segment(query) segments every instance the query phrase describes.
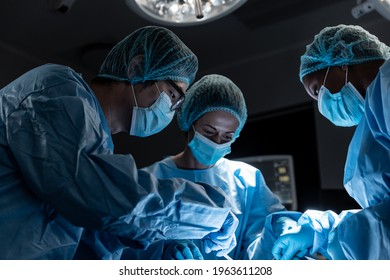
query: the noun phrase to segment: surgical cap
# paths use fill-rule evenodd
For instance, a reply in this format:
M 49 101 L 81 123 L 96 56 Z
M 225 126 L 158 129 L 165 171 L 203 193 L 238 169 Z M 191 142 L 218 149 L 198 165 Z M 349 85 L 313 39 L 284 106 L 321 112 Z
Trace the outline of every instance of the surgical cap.
M 300 74 L 300 79 L 302 82 L 303 77 L 313 72 L 333 66 L 339 66 L 357 64 L 363 63 L 376 60 L 387 60 L 390 56 L 390 48 L 386 45 L 378 40 L 378 38 L 359 26 L 341 24 L 333 27 L 327 27 L 322 30 L 314 37 L 314 41 L 310 44 L 306 46 L 306 50 L 305 54 L 301 56 Z
M 187 91 L 185 100 L 177 114 L 178 125 L 182 131 L 189 131 L 193 123 L 205 114 L 205 113 L 213 111 L 225 111 L 234 115 L 240 123 L 235 133 L 234 138 L 238 137 L 247 119 L 247 110 L 244 97 L 240 89 L 229 79 L 227 77 L 215 74 L 211 74 L 203 77 L 192 85 Z
M 151 26 L 147 26 L 136 30 L 114 46 L 105 59 L 99 70 L 98 77 L 103 77 L 121 81 L 127 81 L 133 84 L 142 83 L 146 81 L 157 80 L 169 80 L 183 82 L 188 86 L 194 81 L 198 68 L 198 60 L 195 54 L 171 31 L 163 27 Z

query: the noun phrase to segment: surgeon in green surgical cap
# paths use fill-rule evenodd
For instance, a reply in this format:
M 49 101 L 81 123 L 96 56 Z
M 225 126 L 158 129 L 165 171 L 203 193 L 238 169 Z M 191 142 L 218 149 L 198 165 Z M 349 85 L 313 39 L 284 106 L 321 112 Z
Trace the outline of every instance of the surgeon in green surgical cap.
M 93 245 L 113 252 L 122 247 L 146 248 L 152 241 L 162 239 L 201 238 L 207 237 L 210 250 L 226 250 L 236 243 L 234 233 L 238 221 L 231 212 L 227 197 L 216 187 L 205 184 L 197 184 L 181 179 L 160 180 L 145 171 L 139 171 L 131 155 L 114 155 L 111 135 L 120 132 L 126 132 L 134 136 L 145 137 L 159 132 L 171 122 L 176 111 L 183 102 L 185 92 L 194 79 L 198 68 L 197 57 L 176 35 L 166 28 L 155 26 L 147 26 L 138 29 L 114 46 L 105 59 L 95 79 L 89 84 L 73 69 L 59 64 L 45 64 L 27 72 L 0 90 L 0 241 L 0 259 L 73 259 L 83 233 L 86 229 L 106 235 L 107 239 Z
M 307 46 L 306 51 L 301 57 L 300 79 L 308 94 L 317 102 L 319 112 L 334 125 L 344 127 L 357 127 L 349 146 L 344 172 L 344 186 L 350 196 L 354 198 L 362 209 L 346 210 L 338 214 L 331 211 L 308 210 L 298 219 L 298 223 L 288 232 L 284 232 L 274 244 L 273 253 L 276 259 L 291 259 L 297 256 L 319 252 L 329 259 L 354 259 L 367 260 L 390 259 L 390 94 L 390 48 L 375 36 L 359 26 L 341 24 L 336 26 L 326 27 L 315 36 L 313 42 Z
M 211 260 L 238 259 L 273 259 L 271 251 L 274 239 L 265 237 L 262 233 L 267 215 L 274 212 L 284 211 L 285 208 L 277 197 L 269 189 L 260 170 L 246 163 L 227 159 L 225 156 L 229 154 L 235 141 L 239 136 L 247 120 L 247 109 L 243 93 L 237 85 L 227 77 L 219 74 L 210 74 L 204 76 L 190 87 L 180 110 L 177 115 L 178 125 L 185 135 L 185 143 L 182 152 L 165 158 L 143 169 L 161 179 L 182 178 L 197 182 L 201 182 L 218 186 L 226 193 L 232 204 L 232 210 L 239 220 L 239 225 L 236 231 L 237 246 L 229 251 L 210 251 L 207 245 L 210 241 L 207 237 L 202 239 L 158 241 L 152 243 L 148 250 L 139 250 L 129 249 L 124 251 L 122 258 L 127 259 L 202 259 Z

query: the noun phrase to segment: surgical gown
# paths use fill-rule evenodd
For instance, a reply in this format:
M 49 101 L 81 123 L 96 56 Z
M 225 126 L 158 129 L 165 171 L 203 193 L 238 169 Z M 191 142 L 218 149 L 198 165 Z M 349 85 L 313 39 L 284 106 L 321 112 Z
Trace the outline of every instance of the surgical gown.
M 143 169 L 154 174 L 159 178 L 170 178 L 174 177 L 183 178 L 196 182 L 202 182 L 218 186 L 225 192 L 230 199 L 233 212 L 239 220 L 239 224 L 236 233 L 237 246 L 228 255 L 234 259 L 251 259 L 255 256 L 259 259 L 273 259 L 271 251 L 274 240 L 266 244 L 262 243 L 263 238 L 262 232 L 267 214 L 285 210 L 279 199 L 269 189 L 260 171 L 252 166 L 242 162 L 221 158 L 213 167 L 202 170 L 186 170 L 177 168 L 171 157 L 166 157 L 161 161 L 154 164 Z M 148 250 L 140 250 L 126 249 L 123 254 L 122 258 L 127 259 L 158 259 L 163 258 L 164 246 L 164 241 L 157 241 L 152 244 Z M 225 259 L 222 257 L 218 257 L 215 252 L 205 253 L 201 240 L 194 240 L 194 242 L 201 251 L 205 260 L 210 260 Z
M 230 209 L 223 192 L 206 184 L 198 185 L 181 179 L 159 180 L 144 171 L 138 171 L 131 155 L 114 155 L 112 139 L 103 113 L 95 95 L 79 74 L 68 67 L 54 64 L 47 64 L 29 71 L 0 90 L 0 259 L 72 259 L 84 228 L 103 231 L 119 237 L 111 243 L 113 252 L 119 246 L 130 245 L 145 247 L 155 239 L 178 238 L 201 238 L 211 231 L 218 231 Z
M 339 215 L 331 211 L 324 212 L 311 210 L 304 213 L 299 220 L 300 224 L 309 224 L 315 231 L 315 237 L 312 252 L 318 251 L 323 253 L 326 257 L 334 259 L 374 259 L 390 259 L 390 61 L 386 61 L 381 67 L 376 77 L 366 90 L 365 115 L 357 127 L 349 146 L 344 173 L 344 186 L 350 196 L 356 200 L 362 209 L 342 211 Z

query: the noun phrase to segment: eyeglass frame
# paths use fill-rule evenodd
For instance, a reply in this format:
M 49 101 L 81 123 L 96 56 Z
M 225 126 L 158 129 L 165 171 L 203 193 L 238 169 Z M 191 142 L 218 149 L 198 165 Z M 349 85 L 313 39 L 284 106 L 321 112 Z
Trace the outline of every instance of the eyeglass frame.
M 171 105 L 170 109 L 171 111 L 175 111 L 179 109 L 180 109 L 181 106 L 185 99 L 185 95 L 181 88 L 178 86 L 177 86 L 175 82 L 169 79 L 166 81 L 178 92 L 180 96 L 178 100 L 174 103 Z

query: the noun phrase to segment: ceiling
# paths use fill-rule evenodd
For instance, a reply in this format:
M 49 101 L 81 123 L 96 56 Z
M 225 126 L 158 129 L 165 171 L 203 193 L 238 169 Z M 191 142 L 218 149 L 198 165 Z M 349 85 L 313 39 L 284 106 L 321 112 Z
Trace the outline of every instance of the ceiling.
M 207 73 L 216 72 L 227 75 L 239 84 L 247 93 L 248 111 L 254 113 L 303 102 L 309 99 L 304 95 L 294 98 L 288 90 L 277 89 L 274 98 L 264 98 L 260 103 L 257 98 L 260 94 L 257 89 L 262 86 L 262 97 L 266 96 L 282 78 L 289 88 L 299 86 L 297 79 L 298 59 L 305 46 L 319 29 L 328 24 L 345 23 L 363 24 L 373 28 L 377 25 L 389 27 L 389 23 L 377 14 L 368 15 L 359 21 L 351 17 L 350 9 L 356 4 L 356 0 L 329 0 L 325 1 L 315 0 L 249 0 L 233 13 L 216 21 L 196 26 L 186 27 L 170 27 L 198 56 L 200 63 L 199 76 Z M 141 26 L 155 24 L 140 17 L 129 9 L 122 0 L 76 0 L 67 12 L 63 12 L 50 9 L 51 0 L 2 0 L 0 6 L 0 84 L 4 85 L 27 70 L 39 64 L 50 62 L 62 63 L 75 68 L 89 79 L 95 74 L 105 55 L 112 46 L 128 34 Z

